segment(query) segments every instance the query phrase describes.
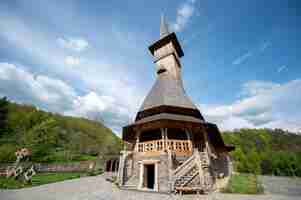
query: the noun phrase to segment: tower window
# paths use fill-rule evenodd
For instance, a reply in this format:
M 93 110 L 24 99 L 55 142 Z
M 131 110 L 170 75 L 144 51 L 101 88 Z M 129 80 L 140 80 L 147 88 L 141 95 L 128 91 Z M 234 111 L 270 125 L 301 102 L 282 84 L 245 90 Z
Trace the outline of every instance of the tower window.
M 163 73 L 167 71 L 165 68 L 162 68 L 158 70 L 157 73 L 158 74 L 159 74 Z

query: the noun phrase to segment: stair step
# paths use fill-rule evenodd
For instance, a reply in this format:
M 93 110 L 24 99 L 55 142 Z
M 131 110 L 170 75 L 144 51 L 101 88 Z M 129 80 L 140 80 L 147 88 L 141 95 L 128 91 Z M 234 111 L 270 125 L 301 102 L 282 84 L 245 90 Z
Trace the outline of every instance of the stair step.
M 135 185 L 124 185 L 120 187 L 123 189 L 137 189 L 137 186 Z

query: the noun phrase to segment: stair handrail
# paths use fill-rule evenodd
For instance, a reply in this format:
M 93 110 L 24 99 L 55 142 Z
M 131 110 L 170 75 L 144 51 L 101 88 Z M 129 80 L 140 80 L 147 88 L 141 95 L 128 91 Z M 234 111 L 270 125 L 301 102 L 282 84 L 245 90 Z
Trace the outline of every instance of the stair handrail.
M 190 162 L 194 160 L 194 155 L 192 155 L 179 166 L 173 171 L 173 175 L 177 175 L 180 170 L 181 172 L 181 169 L 188 165 Z
M 182 170 L 185 166 L 187 169 L 191 169 L 187 167 L 190 165 L 194 165 L 195 163 L 196 162 L 191 162 L 195 160 L 196 156 L 197 155 L 199 154 L 199 150 L 196 148 L 195 148 L 192 155 L 184 162 L 173 171 L 173 175 L 176 177 L 182 174 L 179 174 L 180 170 L 181 172 L 181 168 Z M 185 173 L 187 171 L 186 169 Z
M 199 172 L 197 171 L 188 179 L 190 180 L 186 180 L 182 185 L 182 187 L 187 185 Z

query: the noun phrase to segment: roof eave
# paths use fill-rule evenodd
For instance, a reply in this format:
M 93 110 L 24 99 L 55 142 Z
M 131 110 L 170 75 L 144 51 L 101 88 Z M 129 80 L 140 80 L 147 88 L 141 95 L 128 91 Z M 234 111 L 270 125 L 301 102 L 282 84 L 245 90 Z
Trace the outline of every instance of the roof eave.
M 184 55 L 184 53 L 179 42 L 175 33 L 173 32 L 168 35 L 164 37 L 157 41 L 149 47 L 150 52 L 154 55 L 154 51 L 165 45 L 169 42 L 171 41 L 174 45 L 177 53 L 179 57 L 185 56 Z

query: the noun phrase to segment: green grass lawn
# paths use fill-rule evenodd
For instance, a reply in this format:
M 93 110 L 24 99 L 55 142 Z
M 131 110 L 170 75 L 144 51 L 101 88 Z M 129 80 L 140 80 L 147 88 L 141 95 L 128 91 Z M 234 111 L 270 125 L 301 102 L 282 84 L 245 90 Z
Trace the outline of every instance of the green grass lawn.
M 248 174 L 234 174 L 236 175 L 232 175 L 228 184 L 227 188 L 225 188 L 223 192 L 227 193 L 231 193 L 250 194 L 258 194 L 263 193 L 263 188 L 256 175 Z
M 0 177 L 0 189 L 16 189 L 20 188 L 25 187 L 25 184 L 20 181 L 16 180 L 12 178 Z
M 34 176 L 33 176 L 32 180 L 32 184 L 30 185 L 34 186 L 51 183 L 67 180 L 77 178 L 81 178 L 79 177 L 83 176 L 83 173 L 75 172 L 66 172 L 62 173 L 41 173 Z
M 3 189 L 15 189 L 27 187 L 36 186 L 44 184 L 52 183 L 66 180 L 78 178 L 82 176 L 86 176 L 87 175 L 82 173 L 76 172 L 64 172 L 62 173 L 44 173 L 36 174 L 32 179 L 32 183 L 29 183 L 25 184 L 21 181 L 16 180 L 12 178 L 7 179 L 6 177 L 0 177 L 0 188 Z

